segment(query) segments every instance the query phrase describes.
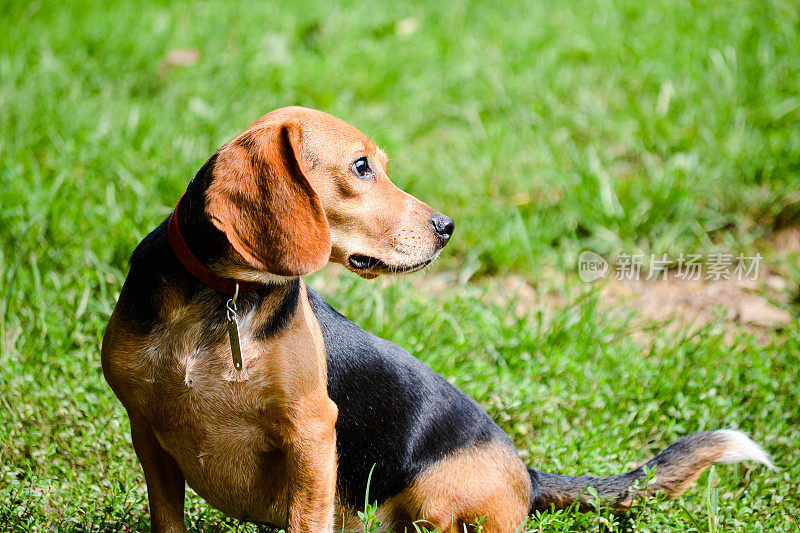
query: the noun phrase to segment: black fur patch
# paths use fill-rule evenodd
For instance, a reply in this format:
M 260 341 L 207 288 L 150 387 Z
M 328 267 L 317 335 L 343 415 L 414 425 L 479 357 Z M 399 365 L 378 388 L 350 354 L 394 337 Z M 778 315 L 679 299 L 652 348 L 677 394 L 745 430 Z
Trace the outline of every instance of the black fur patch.
M 298 305 L 300 292 L 300 278 L 290 281 L 289 287 L 277 309 L 270 319 L 260 327 L 255 334 L 255 338 L 259 340 L 265 340 L 270 338 L 285 328 L 288 324 L 290 320 L 295 314 Z
M 339 408 L 339 416 L 336 424 L 338 461 L 338 489 L 344 501 L 354 509 L 363 508 L 367 479 L 371 468 L 375 465 L 369 489 L 369 500 L 380 503 L 407 487 L 415 477 L 427 467 L 458 450 L 493 441 L 499 441 L 512 446 L 507 436 L 474 401 L 400 347 L 368 333 L 338 313 L 315 291 L 308 289 L 309 300 L 322 330 L 327 354 L 329 395 Z

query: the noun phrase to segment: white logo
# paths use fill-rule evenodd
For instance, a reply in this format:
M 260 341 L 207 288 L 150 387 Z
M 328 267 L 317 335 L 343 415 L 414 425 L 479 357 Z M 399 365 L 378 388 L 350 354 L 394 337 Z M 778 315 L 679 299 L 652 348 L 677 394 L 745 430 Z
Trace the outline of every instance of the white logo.
M 583 282 L 590 283 L 606 276 L 608 269 L 608 262 L 601 256 L 594 252 L 586 250 L 581 253 L 578 260 L 578 265 L 579 277 Z

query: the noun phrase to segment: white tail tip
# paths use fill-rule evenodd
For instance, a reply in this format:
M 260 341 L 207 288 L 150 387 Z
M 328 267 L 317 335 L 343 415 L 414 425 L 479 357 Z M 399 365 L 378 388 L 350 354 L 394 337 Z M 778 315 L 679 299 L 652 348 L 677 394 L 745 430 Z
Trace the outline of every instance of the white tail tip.
M 724 429 L 713 432 L 718 436 L 722 437 L 726 445 L 726 448 L 722 455 L 715 461 L 716 463 L 729 464 L 745 461 L 752 461 L 760 463 L 764 465 L 771 470 L 778 470 L 773 464 L 769 455 L 757 444 L 744 433 L 740 431 L 728 429 Z

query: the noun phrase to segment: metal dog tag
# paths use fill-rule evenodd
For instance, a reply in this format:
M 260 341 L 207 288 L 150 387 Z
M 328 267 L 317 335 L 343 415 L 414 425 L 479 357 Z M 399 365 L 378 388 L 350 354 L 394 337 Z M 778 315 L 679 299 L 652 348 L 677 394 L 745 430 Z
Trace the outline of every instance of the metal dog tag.
M 228 325 L 228 331 L 232 358 L 234 366 L 237 371 L 241 371 L 243 366 L 239 332 L 236 301 L 238 296 L 239 286 L 237 283 L 233 297 L 226 302 L 226 306 Z
M 228 321 L 228 330 L 232 357 L 234 366 L 237 370 L 241 370 L 243 365 L 239 334 L 238 322 L 234 313 L 233 319 Z

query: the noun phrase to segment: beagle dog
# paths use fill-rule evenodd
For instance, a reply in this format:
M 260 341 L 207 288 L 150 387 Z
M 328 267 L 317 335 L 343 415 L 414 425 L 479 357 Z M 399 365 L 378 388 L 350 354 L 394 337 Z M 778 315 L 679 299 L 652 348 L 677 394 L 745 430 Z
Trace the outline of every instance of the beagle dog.
M 482 516 L 484 532 L 513 532 L 532 511 L 590 506 L 589 486 L 616 509 L 628 508 L 635 496 L 663 490 L 673 497 L 682 493 L 709 465 L 750 459 L 770 465 L 768 456 L 743 433 L 727 430 L 698 433 L 683 438 L 646 463 L 656 478 L 646 489 L 636 485 L 647 474 L 644 468 L 606 478 L 548 474 L 525 467 L 508 437 L 473 400 L 396 345 L 369 334 L 334 310 L 300 278 L 333 260 L 365 278 L 420 270 L 435 259 L 453 234 L 454 222 L 393 185 L 387 175 L 387 156 L 363 134 L 336 117 L 310 109 L 291 107 L 270 112 L 216 151 L 195 176 L 173 213 L 138 245 L 102 343 L 103 373 L 130 417 L 132 441 L 147 483 L 153 532 L 185 532 L 183 505 L 186 482 L 212 506 L 231 516 L 285 528 L 292 533 L 363 529 L 356 512 L 363 507 L 369 477 L 369 502 L 376 502 L 381 531 L 422 528 L 462 531 Z

